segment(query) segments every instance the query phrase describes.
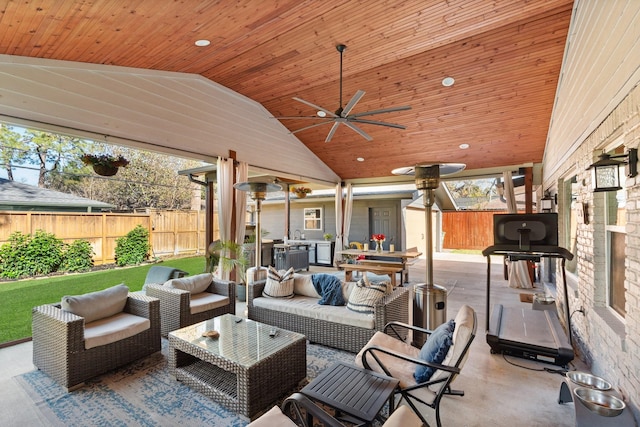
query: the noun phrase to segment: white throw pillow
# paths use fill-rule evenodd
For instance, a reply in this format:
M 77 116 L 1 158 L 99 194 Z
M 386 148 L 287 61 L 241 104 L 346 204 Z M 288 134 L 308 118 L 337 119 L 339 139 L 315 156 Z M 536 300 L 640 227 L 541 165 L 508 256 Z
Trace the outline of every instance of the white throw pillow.
M 120 284 L 103 290 L 76 296 L 62 296 L 61 308 L 65 311 L 75 314 L 84 318 L 86 323 L 112 316 L 123 311 L 128 297 L 129 289 L 125 284 Z
M 279 271 L 270 265 L 265 286 L 262 293 L 263 297 L 276 298 L 292 298 L 294 295 L 294 271 L 293 267 L 286 271 L 282 270 Z
M 188 291 L 192 294 L 197 294 L 205 291 L 209 287 L 213 280 L 213 275 L 210 273 L 204 273 L 196 275 L 182 278 L 172 279 L 164 283 L 164 286 L 177 289 Z

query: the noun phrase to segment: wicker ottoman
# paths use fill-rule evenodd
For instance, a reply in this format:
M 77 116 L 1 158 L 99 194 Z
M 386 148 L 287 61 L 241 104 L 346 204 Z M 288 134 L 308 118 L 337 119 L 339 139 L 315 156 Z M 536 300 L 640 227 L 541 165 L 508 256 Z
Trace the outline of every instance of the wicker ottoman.
M 275 337 L 270 336 L 271 326 L 228 314 L 210 320 L 189 326 L 169 333 L 169 371 L 175 378 L 234 411 L 251 419 L 255 417 L 291 392 L 306 376 L 306 338 L 300 334 L 280 329 Z M 205 331 L 219 331 L 219 338 L 210 338 L 202 336 Z

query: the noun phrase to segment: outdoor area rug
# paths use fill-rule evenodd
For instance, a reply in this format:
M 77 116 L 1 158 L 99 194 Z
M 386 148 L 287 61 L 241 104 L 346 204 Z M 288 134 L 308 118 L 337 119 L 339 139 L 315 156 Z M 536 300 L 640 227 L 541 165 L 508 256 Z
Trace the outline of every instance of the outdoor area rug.
M 41 418 L 52 426 L 204 426 L 229 427 L 246 426 L 248 420 L 177 381 L 169 375 L 167 365 L 167 342 L 164 338 L 161 352 L 117 370 L 88 381 L 84 387 L 69 393 L 38 369 L 14 378 L 33 400 L 40 412 Z M 338 361 L 353 362 L 355 354 L 314 344 L 307 344 L 307 380 L 313 379 L 329 365 Z

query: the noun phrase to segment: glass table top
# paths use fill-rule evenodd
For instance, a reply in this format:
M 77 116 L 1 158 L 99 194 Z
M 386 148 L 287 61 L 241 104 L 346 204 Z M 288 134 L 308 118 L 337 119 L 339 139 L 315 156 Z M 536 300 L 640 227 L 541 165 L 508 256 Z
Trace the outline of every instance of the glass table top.
M 304 335 L 271 326 L 230 314 L 227 314 L 168 333 L 169 335 L 193 345 L 197 346 L 214 355 L 219 356 L 245 367 L 255 364 L 279 351 L 298 340 L 305 339 Z M 220 334 L 217 339 L 202 336 L 205 332 L 214 330 Z M 272 330 L 276 330 L 277 334 L 274 338 L 269 335 Z

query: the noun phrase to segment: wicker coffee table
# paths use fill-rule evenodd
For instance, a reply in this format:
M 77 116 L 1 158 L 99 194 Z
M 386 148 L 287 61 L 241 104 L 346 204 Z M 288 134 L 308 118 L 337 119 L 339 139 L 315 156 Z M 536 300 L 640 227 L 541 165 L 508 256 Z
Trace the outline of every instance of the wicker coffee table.
M 169 333 L 169 371 L 175 378 L 232 410 L 251 419 L 272 405 L 281 397 L 292 391 L 306 376 L 306 338 L 300 334 L 280 329 L 275 337 L 270 336 L 272 326 L 245 319 L 229 314 L 225 314 L 216 318 L 177 330 Z M 217 330 L 221 335 L 214 339 L 201 336 L 205 331 Z

